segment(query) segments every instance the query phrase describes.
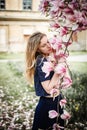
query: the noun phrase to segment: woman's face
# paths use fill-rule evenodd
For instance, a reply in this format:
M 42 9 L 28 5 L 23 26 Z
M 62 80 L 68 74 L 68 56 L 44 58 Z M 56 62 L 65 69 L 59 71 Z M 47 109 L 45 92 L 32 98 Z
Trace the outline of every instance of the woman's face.
M 43 38 L 42 38 L 38 49 L 41 53 L 45 55 L 49 55 L 52 51 L 52 49 L 51 45 L 50 45 L 48 40 L 47 37 L 48 36 L 43 36 Z

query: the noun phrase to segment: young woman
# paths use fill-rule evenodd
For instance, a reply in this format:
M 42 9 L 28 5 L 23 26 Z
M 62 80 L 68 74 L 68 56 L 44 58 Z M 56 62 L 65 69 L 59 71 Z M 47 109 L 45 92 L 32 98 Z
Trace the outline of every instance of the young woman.
M 51 97 L 50 92 L 56 85 L 58 81 L 58 74 L 57 74 L 52 71 L 49 76 L 45 77 L 45 73 L 42 71 L 42 67 L 45 61 L 47 61 L 47 56 L 53 51 L 48 41 L 46 34 L 44 34 L 40 32 L 34 32 L 30 37 L 27 45 L 26 54 L 26 60 L 27 66 L 26 71 L 27 77 L 29 80 L 30 81 L 34 81 L 34 84 L 36 95 L 40 97 L 40 98 L 35 110 L 34 120 L 33 123 L 32 130 L 40 130 L 38 129 L 47 130 L 52 130 L 53 128 L 53 124 L 56 123 L 57 119 L 58 118 L 50 119 L 48 115 L 48 114 L 50 110 L 54 110 L 57 111 L 58 107 L 59 106 L 59 113 L 62 114 L 63 112 L 63 111 L 59 105 L 58 104 L 62 97 L 60 93 L 59 94 L 59 95 L 55 97 L 55 100 L 53 100 L 52 95 Z M 64 120 L 63 120 L 59 117 L 57 123 L 62 127 L 64 126 Z M 60 129 L 63 130 L 62 128 Z

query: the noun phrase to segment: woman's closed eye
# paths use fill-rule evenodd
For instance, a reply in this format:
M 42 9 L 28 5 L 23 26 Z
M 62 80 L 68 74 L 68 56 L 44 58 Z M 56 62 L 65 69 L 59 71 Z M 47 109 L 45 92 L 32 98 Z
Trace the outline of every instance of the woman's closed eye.
M 48 45 L 47 44 L 44 44 L 40 47 L 44 47 Z

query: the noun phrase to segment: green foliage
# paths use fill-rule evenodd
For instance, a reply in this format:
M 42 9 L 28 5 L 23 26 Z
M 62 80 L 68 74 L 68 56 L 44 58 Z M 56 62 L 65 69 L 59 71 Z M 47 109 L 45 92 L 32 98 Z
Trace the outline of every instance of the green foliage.
M 71 88 L 69 88 L 68 92 L 67 90 L 66 96 L 68 100 L 68 106 L 70 110 L 72 115 L 71 122 L 75 123 L 76 122 L 86 122 L 87 116 L 87 75 L 86 73 L 82 73 L 74 72 L 72 74 L 73 83 Z

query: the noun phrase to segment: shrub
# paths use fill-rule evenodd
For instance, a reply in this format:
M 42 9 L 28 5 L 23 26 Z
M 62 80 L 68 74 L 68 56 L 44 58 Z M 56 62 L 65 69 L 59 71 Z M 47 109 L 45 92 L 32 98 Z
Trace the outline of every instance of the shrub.
M 68 102 L 67 104 L 69 109 L 70 109 L 72 117 L 69 123 L 75 124 L 78 123 L 76 124 L 81 123 L 83 123 L 84 124 L 84 122 L 86 127 L 87 123 L 86 125 L 87 115 L 87 75 L 86 73 L 82 73 L 74 72 L 72 74 L 73 83 L 71 88 L 69 88 L 69 89 L 66 93 L 66 97 L 68 101 Z M 80 126 L 81 125 L 82 128 L 83 126 L 83 125 L 79 124 L 79 128 Z

